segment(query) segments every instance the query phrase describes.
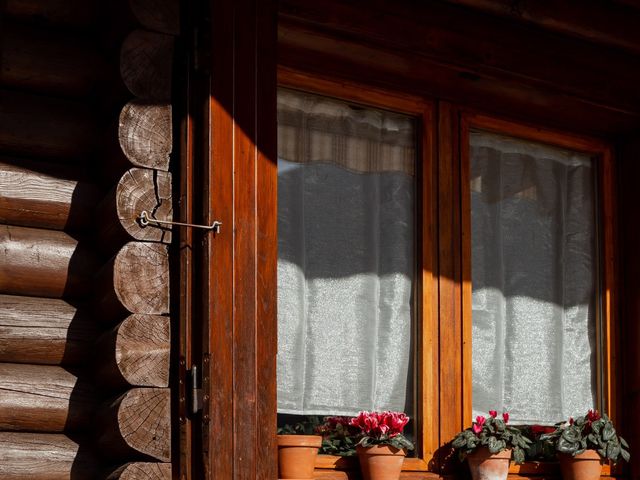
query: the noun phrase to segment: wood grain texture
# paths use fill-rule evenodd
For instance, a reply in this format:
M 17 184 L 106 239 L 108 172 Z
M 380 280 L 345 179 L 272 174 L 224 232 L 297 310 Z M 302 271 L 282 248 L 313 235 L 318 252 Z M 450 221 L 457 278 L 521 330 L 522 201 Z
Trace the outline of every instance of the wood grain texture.
M 618 47 L 637 54 L 640 53 L 640 33 L 636 27 L 640 22 L 640 12 L 620 5 L 619 2 L 609 2 L 605 4 L 599 4 L 595 2 L 584 2 L 577 0 L 566 0 L 561 3 L 547 0 L 540 0 L 533 2 L 521 2 L 516 4 L 508 0 L 447 0 L 450 2 L 525 23 L 529 23 L 555 32 L 580 38 L 593 42 Z
M 381 45 L 368 43 L 365 38 L 357 35 L 337 35 L 329 30 L 306 22 L 294 21 L 282 15 L 279 20 L 279 60 L 281 65 L 304 70 L 319 76 L 328 76 L 330 71 L 335 77 L 362 81 L 362 71 L 368 71 L 366 82 L 378 87 L 400 89 L 407 92 L 452 100 L 471 107 L 525 121 L 532 121 L 552 126 L 601 135 L 632 131 L 640 120 L 637 113 L 613 109 L 607 106 L 550 89 L 523 83 L 516 78 L 496 72 L 489 74 L 481 74 L 464 64 L 454 64 L 427 57 L 419 57 L 402 48 L 394 49 L 388 44 Z M 449 59 L 459 57 L 453 53 Z
M 93 453 L 83 443 L 79 443 L 62 434 L 0 432 L 0 477 L 4 480 L 95 480 L 100 477 L 100 470 L 98 461 Z
M 331 29 L 338 36 L 348 35 L 365 43 L 399 50 L 422 60 L 431 60 L 442 64 L 461 65 L 478 75 L 488 75 L 516 79 L 522 85 L 538 86 L 588 100 L 617 109 L 639 112 L 640 96 L 634 87 L 640 79 L 640 58 L 622 51 L 568 37 L 559 40 L 556 34 L 518 24 L 512 20 L 484 15 L 451 4 L 432 2 L 417 4 L 407 1 L 400 1 L 393 4 L 379 4 L 374 7 L 363 1 L 342 2 L 338 0 L 319 3 L 294 0 L 286 0 L 281 9 L 283 15 Z M 612 76 L 611 71 L 626 72 L 620 76 Z M 602 63 L 594 62 L 594 58 L 607 59 Z M 610 89 L 602 89 L 603 84 L 609 85 Z
M 103 252 L 113 253 L 128 241 L 133 240 L 159 242 L 169 244 L 171 240 L 171 225 L 150 224 L 143 227 L 140 222 L 141 211 L 146 211 L 150 219 L 165 221 L 172 221 L 172 184 L 171 173 L 147 169 L 134 168 L 127 171 L 116 185 L 100 204 L 97 210 L 96 221 L 97 238 Z
M 113 459 L 122 460 L 130 459 L 142 456 L 165 462 L 171 461 L 171 451 L 170 390 L 161 388 L 133 388 L 103 408 L 98 420 L 101 430 L 98 442 L 105 454 Z
M 120 147 L 131 164 L 135 166 L 167 171 L 169 167 L 169 159 L 173 147 L 172 124 L 172 109 L 170 103 L 147 102 L 140 100 L 132 100 L 124 106 L 119 117 L 119 131 L 118 135 Z
M 77 97 L 84 97 L 92 92 L 97 81 L 104 72 L 105 67 L 97 50 L 88 39 L 80 37 L 61 30 L 52 30 L 15 23 L 5 22 L 0 34 L 0 84 L 25 89 L 58 95 Z
M 88 428 L 95 406 L 95 401 L 90 384 L 61 367 L 34 365 L 1 363 L 0 368 L 0 430 L 50 432 L 76 431 Z
M 108 476 L 106 480 L 171 480 L 172 476 L 171 475 L 172 469 L 170 463 L 135 462 L 131 462 L 121 467 Z
M 130 316 L 117 326 L 102 336 L 98 341 L 98 348 L 97 375 L 100 380 L 100 387 L 116 390 L 131 386 L 169 387 L 170 333 L 170 318 L 165 316 L 136 314 Z
M 0 158 L 0 223 L 61 230 L 77 230 L 85 228 L 91 223 L 90 219 L 92 212 L 100 197 L 99 190 L 92 184 L 68 177 L 67 172 L 45 163 L 26 162 L 20 159 Z
M 438 127 L 439 199 L 438 224 L 439 276 L 438 280 L 439 328 L 440 350 L 439 354 L 440 382 L 440 403 L 442 410 L 440 417 L 440 441 L 441 447 L 438 451 L 438 464 L 441 471 L 450 472 L 455 468 L 457 457 L 454 459 L 451 448 L 445 445 L 471 420 L 463 418 L 462 327 L 461 268 L 460 193 L 459 172 L 460 162 L 458 149 L 459 141 L 459 120 L 457 110 L 448 102 L 440 102 Z
M 91 287 L 90 280 L 96 267 L 96 262 L 91 251 L 66 233 L 58 231 L 2 225 L 0 225 L 0 293 L 56 298 L 67 297 L 80 297 L 86 294 Z
M 96 324 L 85 314 L 80 313 L 75 307 L 62 300 L 20 296 L 0 295 L 0 362 L 63 365 L 76 365 L 84 361 L 97 335 Z
M 88 104 L 70 100 L 35 95 L 14 91 L 0 90 L 0 152 L 13 153 L 37 157 L 55 158 L 61 160 L 74 161 L 88 154 L 94 145 L 95 128 Z
M 173 55 L 175 40 L 173 36 L 139 29 L 130 33 L 122 45 L 120 59 L 120 72 L 123 82 L 132 94 L 141 99 L 148 100 L 168 100 L 171 96 Z
M 179 0 L 129 0 L 130 7 L 133 13 L 142 26 L 150 30 L 168 34 L 178 35 L 180 31 L 180 4 Z
M 95 307 L 97 315 L 109 323 L 117 323 L 132 313 L 138 313 L 160 315 L 169 313 L 169 263 L 167 246 L 160 244 L 145 242 L 130 242 L 123 246 L 117 254 L 101 270 L 97 276 L 95 290 L 96 294 Z
M 4 0 L 2 7 L 3 12 L 9 16 L 34 22 L 50 25 L 86 28 L 94 23 L 96 14 L 96 3 L 84 0 Z

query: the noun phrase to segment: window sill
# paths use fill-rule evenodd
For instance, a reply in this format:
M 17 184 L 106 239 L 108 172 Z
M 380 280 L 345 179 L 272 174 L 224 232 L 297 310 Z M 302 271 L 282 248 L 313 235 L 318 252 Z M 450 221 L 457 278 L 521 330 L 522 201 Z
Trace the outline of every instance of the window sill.
M 356 480 L 360 478 L 357 457 L 344 457 L 328 455 L 318 455 L 316 462 L 315 480 Z M 509 470 L 509 477 L 524 479 L 528 478 L 537 479 L 541 477 L 561 478 L 559 464 L 555 462 L 535 462 L 531 461 L 520 465 L 512 464 Z M 403 467 L 403 473 L 399 479 L 404 480 L 425 480 L 448 479 L 457 478 L 453 475 L 442 475 L 428 471 L 428 465 L 424 460 L 416 458 L 406 458 Z M 601 479 L 613 478 L 622 476 L 622 468 L 613 466 L 607 464 L 602 467 Z

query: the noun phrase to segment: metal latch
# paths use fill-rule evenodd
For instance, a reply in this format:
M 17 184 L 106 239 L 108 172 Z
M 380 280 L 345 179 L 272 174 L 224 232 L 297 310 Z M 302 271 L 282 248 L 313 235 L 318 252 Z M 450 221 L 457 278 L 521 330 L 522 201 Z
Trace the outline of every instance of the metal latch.
M 203 391 L 200 385 L 200 380 L 198 372 L 198 367 L 195 365 L 193 365 L 190 371 L 191 387 L 191 413 L 194 414 L 202 410 L 203 406 Z
M 145 227 L 152 224 L 165 225 L 173 225 L 186 227 L 191 228 L 196 228 L 214 231 L 216 233 L 220 233 L 220 227 L 222 226 L 222 222 L 218 221 L 213 221 L 212 225 L 203 225 L 186 223 L 170 221 L 160 220 L 155 219 L 151 218 L 146 210 L 143 210 L 139 215 L 138 219 L 140 226 Z

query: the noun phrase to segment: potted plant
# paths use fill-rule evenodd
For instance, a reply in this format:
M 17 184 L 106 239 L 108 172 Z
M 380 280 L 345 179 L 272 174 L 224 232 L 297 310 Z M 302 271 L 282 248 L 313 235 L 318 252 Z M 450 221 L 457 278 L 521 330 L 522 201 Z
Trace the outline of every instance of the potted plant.
M 474 480 L 494 480 L 507 478 L 510 460 L 512 456 L 516 463 L 522 463 L 525 459 L 525 450 L 529 448 L 531 441 L 523 435 L 521 430 L 508 424 L 509 416 L 508 412 L 502 413 L 502 418 L 498 418 L 496 410 L 491 410 L 488 418 L 477 416 L 471 427 L 457 434 L 451 445 L 456 449 L 461 460 L 466 458 Z
M 321 435 L 323 439 L 320 452 L 327 455 L 348 456 L 352 456 L 356 454 L 356 446 L 360 429 L 349 424 L 354 417 L 342 416 L 335 416 L 333 417 L 325 417 L 323 424 L 316 428 L 316 432 Z
M 616 462 L 621 458 L 628 462 L 630 457 L 628 444 L 623 438 L 618 436 L 611 421 L 606 415 L 602 415 L 596 410 L 590 410 L 587 414 L 559 425 L 555 431 L 545 436 L 552 441 L 558 454 L 562 475 L 565 480 L 584 480 L 599 479 L 601 472 L 602 465 L 607 459 Z
M 286 425 L 278 429 L 278 466 L 280 479 L 313 479 L 313 474 L 318 450 L 322 443 L 322 436 L 314 433 L 319 423 L 317 420 L 312 418 L 311 420 L 297 423 L 294 425 Z
M 364 411 L 350 421 L 349 425 L 356 428 L 359 440 L 356 449 L 360 464 L 362 475 L 365 480 L 397 480 L 400 475 L 406 451 L 414 448 L 412 444 L 402 433 L 409 419 L 404 413 L 387 411 L 383 412 L 370 412 Z

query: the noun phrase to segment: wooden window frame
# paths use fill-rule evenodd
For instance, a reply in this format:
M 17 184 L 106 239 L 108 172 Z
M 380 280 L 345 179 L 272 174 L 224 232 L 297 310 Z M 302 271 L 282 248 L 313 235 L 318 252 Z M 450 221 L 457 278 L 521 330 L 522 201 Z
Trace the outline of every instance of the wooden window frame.
M 617 351 L 619 326 L 616 317 L 617 286 L 615 192 L 615 176 L 612 145 L 598 139 L 490 116 L 443 101 L 434 101 L 423 97 L 370 86 L 362 83 L 309 74 L 290 68 L 278 67 L 278 85 L 407 114 L 420 119 L 421 151 L 419 156 L 418 181 L 419 264 L 423 270 L 419 280 L 420 301 L 417 306 L 419 322 L 418 333 L 418 457 L 404 459 L 403 478 L 439 478 L 455 473 L 460 468 L 447 444 L 457 432 L 469 425 L 471 417 L 471 266 L 469 176 L 469 130 L 477 129 L 544 143 L 590 154 L 597 158 L 599 189 L 598 193 L 600 224 L 602 283 L 602 317 L 603 351 L 598 353 L 604 368 L 603 386 L 607 412 L 615 423 L 619 423 L 620 400 Z M 320 455 L 316 463 L 316 477 L 323 479 L 348 479 L 348 470 L 357 470 L 357 459 Z M 557 463 L 527 462 L 511 466 L 510 473 L 523 478 L 540 475 L 556 475 L 560 472 Z M 602 472 L 603 477 L 619 475 L 623 470 L 605 465 Z
M 418 427 L 417 457 L 406 457 L 402 471 L 428 471 L 439 446 L 438 422 L 427 420 L 439 418 L 438 384 L 437 299 L 436 257 L 437 253 L 435 239 L 437 189 L 435 187 L 435 152 L 434 103 L 421 97 L 384 90 L 349 81 L 340 81 L 307 74 L 292 69 L 280 67 L 278 71 L 278 82 L 279 86 L 327 96 L 410 115 L 418 120 L 419 146 L 418 163 L 416 171 L 418 235 L 417 257 L 422 273 L 418 273 L 418 290 L 420 299 L 417 303 L 418 333 L 417 383 L 418 395 L 418 418 L 414 419 Z M 315 467 L 324 474 L 321 478 L 331 478 L 330 470 L 348 470 L 357 468 L 356 459 L 320 454 Z M 339 473 L 336 478 L 343 478 Z
M 543 128 L 468 111 L 460 111 L 460 176 L 462 239 L 462 326 L 462 412 L 469 423 L 472 417 L 472 317 L 471 248 L 470 163 L 470 131 L 479 130 L 546 144 L 591 155 L 597 163 L 596 173 L 598 185 L 597 198 L 599 249 L 601 291 L 600 295 L 601 313 L 596 330 L 598 350 L 597 363 L 602 366 L 596 374 L 598 391 L 602 391 L 605 405 L 598 405 L 599 409 L 606 412 L 615 424 L 619 424 L 619 380 L 618 376 L 619 326 L 616 316 L 617 294 L 616 228 L 615 203 L 615 178 L 613 148 L 609 143 L 594 138 Z M 545 474 L 557 472 L 557 465 L 531 462 L 520 465 L 511 465 L 510 473 L 525 475 L 532 474 Z M 602 476 L 618 474 L 622 471 L 607 464 L 603 466 Z

